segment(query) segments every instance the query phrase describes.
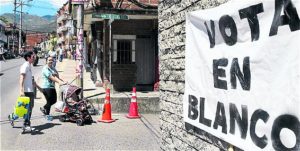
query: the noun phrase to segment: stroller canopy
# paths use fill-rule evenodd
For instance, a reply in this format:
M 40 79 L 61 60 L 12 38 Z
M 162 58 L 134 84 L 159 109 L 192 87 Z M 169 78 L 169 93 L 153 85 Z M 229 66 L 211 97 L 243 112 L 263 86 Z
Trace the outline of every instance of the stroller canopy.
M 70 85 L 66 84 L 68 85 L 62 85 L 60 88 L 60 92 L 62 92 L 65 98 L 69 98 L 73 96 L 74 95 L 78 96 L 81 92 L 82 90 L 82 89 L 74 85 Z

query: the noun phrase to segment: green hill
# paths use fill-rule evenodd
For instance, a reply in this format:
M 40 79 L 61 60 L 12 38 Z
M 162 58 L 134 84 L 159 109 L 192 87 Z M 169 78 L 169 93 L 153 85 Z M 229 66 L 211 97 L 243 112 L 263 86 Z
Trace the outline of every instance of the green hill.
M 28 32 L 49 32 L 56 31 L 56 16 L 51 16 L 49 15 L 41 17 L 36 15 L 24 14 L 23 15 L 22 19 L 23 21 L 23 28 L 26 33 L 26 29 L 27 31 Z M 9 23 L 13 23 L 13 14 L 11 13 L 7 13 L 0 15 L 1 16 L 6 18 L 6 19 Z M 19 22 L 20 16 L 18 15 L 16 15 L 16 19 L 17 27 L 19 27 Z

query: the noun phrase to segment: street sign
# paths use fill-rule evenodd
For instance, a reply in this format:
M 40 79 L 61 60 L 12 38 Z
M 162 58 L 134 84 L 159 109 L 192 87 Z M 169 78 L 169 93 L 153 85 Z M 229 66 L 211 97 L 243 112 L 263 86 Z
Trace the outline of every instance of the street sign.
M 90 1 L 88 0 L 72 0 L 71 3 L 74 4 L 85 4 L 83 3 Z
M 92 18 L 96 18 L 107 19 L 122 20 L 128 20 L 128 16 L 127 15 L 119 14 L 92 14 Z

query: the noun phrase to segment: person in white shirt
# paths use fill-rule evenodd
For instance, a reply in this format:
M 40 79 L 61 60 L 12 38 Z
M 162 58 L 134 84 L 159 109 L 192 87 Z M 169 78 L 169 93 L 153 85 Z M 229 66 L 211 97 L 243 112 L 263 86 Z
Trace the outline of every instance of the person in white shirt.
M 53 59 L 52 67 L 55 68 L 56 66 L 56 53 L 54 49 L 54 48 L 48 52 L 48 57 L 52 57 Z
M 60 43 L 59 45 L 59 49 L 58 47 L 59 53 L 59 61 L 62 62 L 63 58 L 63 52 L 64 52 L 62 47 Z
M 32 113 L 32 109 L 34 105 L 34 88 L 36 85 L 36 84 L 33 80 L 31 66 L 34 60 L 35 56 L 33 52 L 31 51 L 29 51 L 24 53 L 24 58 L 26 61 L 27 62 L 23 63 L 20 69 L 20 96 L 26 96 L 30 98 L 28 113 L 29 116 L 24 120 L 24 126 L 25 128 L 30 127 L 31 123 L 30 122 L 31 115 Z
M 0 56 L 4 62 L 5 60 L 6 62 L 4 55 L 5 51 L 2 45 L 1 44 L 0 51 Z

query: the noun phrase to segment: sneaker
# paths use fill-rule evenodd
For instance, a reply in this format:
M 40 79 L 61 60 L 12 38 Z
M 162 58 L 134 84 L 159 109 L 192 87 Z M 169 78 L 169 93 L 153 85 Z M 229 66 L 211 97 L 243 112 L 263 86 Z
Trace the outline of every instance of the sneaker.
M 10 115 L 9 113 L 8 119 L 11 121 L 17 120 L 19 117 L 13 113 L 11 113 Z
M 32 128 L 32 127 L 28 125 L 24 125 L 23 128 L 23 133 L 26 132 L 31 132 L 36 129 L 34 128 Z
M 46 110 L 42 107 L 40 107 L 40 111 L 45 115 L 46 115 Z
M 48 121 L 52 121 L 53 119 L 53 117 L 49 115 L 47 115 L 45 116 Z
M 31 129 L 32 128 L 28 125 L 25 125 L 24 128 L 25 131 L 30 131 Z

